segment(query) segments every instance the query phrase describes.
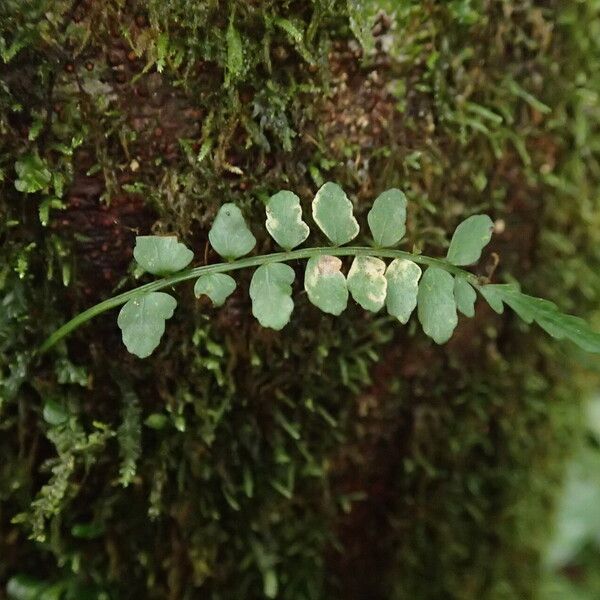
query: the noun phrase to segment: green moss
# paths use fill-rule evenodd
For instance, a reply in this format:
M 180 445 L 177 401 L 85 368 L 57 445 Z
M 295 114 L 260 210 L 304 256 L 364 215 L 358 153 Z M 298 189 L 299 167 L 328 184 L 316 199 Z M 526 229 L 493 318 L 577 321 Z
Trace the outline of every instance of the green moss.
M 1 186 L 0 439 L 0 580 L 22 573 L 68 589 L 78 597 L 103 592 L 115 598 L 353 598 L 533 598 L 539 562 L 563 462 L 579 424 L 579 400 L 590 383 L 571 349 L 504 317 L 483 311 L 476 321 L 462 320 L 454 342 L 440 350 L 409 325 L 401 329 L 352 307 L 339 321 L 320 315 L 300 297 L 292 323 L 280 334 L 262 330 L 252 319 L 245 285 L 217 312 L 182 290 L 179 310 L 157 355 L 142 363 L 124 353 L 112 315 L 92 323 L 46 359 L 31 364 L 31 350 L 57 325 L 114 288 L 132 285 L 136 274 L 127 269 L 134 232 L 175 232 L 205 260 L 207 227 L 222 202 L 235 201 L 252 221 L 262 218 L 264 198 L 277 189 L 294 189 L 306 203 L 322 180 L 333 179 L 350 191 L 362 218 L 379 191 L 397 185 L 410 198 L 409 243 L 437 254 L 448 246 L 447 232 L 463 217 L 486 210 L 498 221 L 496 280 L 517 276 L 528 291 L 551 297 L 567 310 L 584 314 L 598 297 L 597 140 L 599 117 L 595 104 L 600 53 L 593 34 L 600 18 L 594 1 L 568 6 L 519 1 L 388 2 L 392 20 L 379 16 L 371 40 L 369 19 L 379 4 L 367 5 L 365 14 L 344 2 L 170 2 L 30 3 L 12 3 L 0 21 L 3 84 L 0 102 Z M 37 155 L 55 177 L 24 193 L 15 188 L 15 162 Z M 48 422 L 48 402 L 68 412 L 67 422 Z M 373 50 L 364 57 L 353 35 Z

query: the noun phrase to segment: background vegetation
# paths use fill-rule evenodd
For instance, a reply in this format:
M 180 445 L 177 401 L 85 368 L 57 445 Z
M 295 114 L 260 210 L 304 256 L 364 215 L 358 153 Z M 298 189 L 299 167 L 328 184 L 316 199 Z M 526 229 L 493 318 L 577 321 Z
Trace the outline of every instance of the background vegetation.
M 439 349 L 413 327 L 393 328 L 386 318 L 350 308 L 341 319 L 328 318 L 299 297 L 293 322 L 280 333 L 263 330 L 252 320 L 245 284 L 217 311 L 185 294 L 160 351 L 144 362 L 125 353 L 112 314 L 98 319 L 42 360 L 33 360 L 32 349 L 70 316 L 141 277 L 130 265 L 135 233 L 175 233 L 208 262 L 217 258 L 205 250 L 208 228 L 222 202 L 235 201 L 250 221 L 262 219 L 264 200 L 277 189 L 293 189 L 307 204 L 324 179 L 337 181 L 349 192 L 362 219 L 378 192 L 396 185 L 413 203 L 407 236 L 412 247 L 441 255 L 457 222 L 482 210 L 495 217 L 497 236 L 483 271 L 501 282 L 517 276 L 527 290 L 555 300 L 565 311 L 588 316 L 600 296 L 600 162 L 600 2 L 596 0 L 391 0 L 361 3 L 341 0 L 105 0 L 4 0 L 0 5 L 0 372 L 0 597 L 180 598 L 513 599 L 533 598 L 540 590 L 541 558 L 565 461 L 582 431 L 580 402 L 596 378 L 585 358 L 508 315 L 500 317 L 481 306 L 476 320 L 461 322 L 451 344 Z M 264 235 L 258 246 L 265 252 L 271 242 Z
M 541 597 L 548 600 L 567 598 L 574 600 L 592 600 L 600 594 L 600 543 L 598 511 L 600 495 L 600 419 L 600 403 L 597 398 L 586 407 L 588 426 L 581 437 L 580 443 L 568 466 L 566 481 L 559 503 L 556 520 L 557 524 L 553 539 L 547 550 L 544 562 L 544 575 Z

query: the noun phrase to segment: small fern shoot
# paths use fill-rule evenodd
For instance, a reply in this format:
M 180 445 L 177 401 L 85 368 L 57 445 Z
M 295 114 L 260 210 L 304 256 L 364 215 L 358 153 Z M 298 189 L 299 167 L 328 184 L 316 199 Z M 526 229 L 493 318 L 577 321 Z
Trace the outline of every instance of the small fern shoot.
M 346 246 L 359 234 L 360 226 L 353 213 L 352 203 L 339 185 L 328 181 L 319 189 L 312 203 L 313 221 L 332 245 L 298 248 L 308 237 L 311 228 L 303 219 L 299 198 L 292 191 L 280 191 L 271 197 L 266 206 L 266 230 L 284 251 L 265 255 L 247 256 L 255 247 L 256 241 L 238 206 L 229 202 L 221 206 L 208 235 L 211 246 L 226 262 L 188 268 L 194 253 L 173 236 L 138 236 L 134 252 L 135 261 L 147 272 L 162 278 L 104 301 L 78 315 L 52 334 L 39 349 L 44 353 L 76 328 L 102 312 L 122 305 L 117 321 L 127 350 L 141 358 L 149 356 L 156 348 L 177 305 L 176 298 L 162 290 L 184 281 L 195 279 L 195 296 L 205 295 L 217 306 L 222 306 L 238 285 L 230 273 L 245 268 L 255 268 L 249 289 L 253 314 L 262 326 L 280 330 L 291 320 L 294 308 L 293 287 L 296 272 L 285 263 L 302 259 L 307 260 L 303 282 L 309 301 L 324 312 L 337 316 L 345 310 L 350 297 L 367 311 L 376 312 L 384 309 L 402 324 L 406 324 L 415 309 L 424 333 L 440 345 L 450 339 L 458 323 L 458 313 L 473 318 L 477 291 L 497 313 L 506 305 L 527 323 L 536 323 L 554 338 L 570 340 L 588 352 L 600 353 L 600 336 L 582 319 L 561 313 L 552 302 L 524 294 L 515 284 L 490 284 L 464 269 L 478 261 L 493 232 L 493 222 L 488 215 L 473 215 L 461 223 L 454 232 L 445 258 L 434 258 L 397 249 L 405 234 L 407 202 L 404 193 L 397 189 L 386 190 L 376 199 L 367 218 L 373 246 Z M 348 273 L 344 274 L 343 257 L 353 257 Z

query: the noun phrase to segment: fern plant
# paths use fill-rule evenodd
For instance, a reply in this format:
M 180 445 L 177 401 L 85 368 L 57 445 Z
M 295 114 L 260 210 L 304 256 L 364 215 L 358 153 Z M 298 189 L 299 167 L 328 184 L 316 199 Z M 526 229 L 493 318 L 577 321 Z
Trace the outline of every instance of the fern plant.
M 403 325 L 415 310 L 424 332 L 438 344 L 448 342 L 458 322 L 458 313 L 472 318 L 478 291 L 494 311 L 502 314 L 505 304 L 527 323 L 535 322 L 554 338 L 570 340 L 586 351 L 600 353 L 600 337 L 583 319 L 561 313 L 553 302 L 523 294 L 517 284 L 491 284 L 464 269 L 478 261 L 492 234 L 493 222 L 488 215 L 474 215 L 462 222 L 455 231 L 445 258 L 435 258 L 396 249 L 405 234 L 407 200 L 399 189 L 389 189 L 376 199 L 367 217 L 373 246 L 365 247 L 345 246 L 359 234 L 359 225 L 353 214 L 352 204 L 340 186 L 329 181 L 319 189 L 312 203 L 312 219 L 333 245 L 329 247 L 298 248 L 308 237 L 311 229 L 303 220 L 299 198 L 291 191 L 280 191 L 271 197 L 266 206 L 266 229 L 284 252 L 247 257 L 257 243 L 236 204 L 228 203 L 221 207 L 209 232 L 210 245 L 226 262 L 187 269 L 194 253 L 173 236 L 138 236 L 133 257 L 145 271 L 162 278 L 106 300 L 81 313 L 52 334 L 40 348 L 45 352 L 72 331 L 100 313 L 123 304 L 117 320 L 127 350 L 141 358 L 149 356 L 158 345 L 165 329 L 165 323 L 173 314 L 178 302 L 172 295 L 161 290 L 195 278 L 195 296 L 207 295 L 215 306 L 221 306 L 237 287 L 236 280 L 227 273 L 246 268 L 255 268 L 249 288 L 253 314 L 262 326 L 280 330 L 289 322 L 293 311 L 292 287 L 296 272 L 286 263 L 307 258 L 303 284 L 310 302 L 326 313 L 339 316 L 345 309 L 350 296 L 367 311 L 377 312 L 384 308 Z M 348 273 L 344 275 L 341 257 L 354 257 Z

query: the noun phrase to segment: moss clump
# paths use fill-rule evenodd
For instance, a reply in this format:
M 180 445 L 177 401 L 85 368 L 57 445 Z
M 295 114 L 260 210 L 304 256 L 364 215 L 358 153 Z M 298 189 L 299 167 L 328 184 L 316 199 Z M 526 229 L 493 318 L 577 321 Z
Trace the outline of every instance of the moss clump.
M 380 3 L 367 4 L 364 13 L 344 2 L 47 2 L 9 3 L 0 23 L 3 86 L 0 101 L 2 191 L 1 214 L 0 413 L 3 466 L 0 470 L 0 580 L 12 578 L 10 588 L 58 585 L 77 597 L 226 598 L 532 598 L 540 555 L 564 452 L 578 424 L 578 396 L 588 384 L 568 348 L 483 309 L 478 320 L 461 322 L 455 342 L 438 349 L 410 326 L 398 331 L 384 318 L 353 309 L 334 321 L 299 300 L 293 321 L 281 334 L 263 330 L 251 319 L 246 284 L 216 313 L 181 291 L 179 312 L 159 353 L 143 363 L 124 353 L 112 315 L 98 319 L 41 362 L 31 363 L 31 349 L 70 315 L 136 278 L 128 268 L 134 234 L 151 230 L 176 233 L 205 260 L 207 227 L 222 201 L 235 201 L 251 219 L 262 218 L 262 200 L 273 191 L 291 187 L 307 202 L 323 179 L 335 179 L 351 192 L 360 214 L 380 190 L 400 186 L 412 202 L 408 242 L 436 254 L 448 245 L 447 233 L 464 216 L 486 210 L 495 217 L 499 236 L 485 270 L 499 280 L 516 275 L 530 291 L 548 295 L 573 312 L 585 313 L 599 293 L 597 238 L 593 212 L 598 114 L 588 99 L 598 79 L 599 50 L 592 40 L 573 33 L 600 20 L 594 2 L 540 7 L 529 0 L 431 3 L 394 2 L 372 22 Z

